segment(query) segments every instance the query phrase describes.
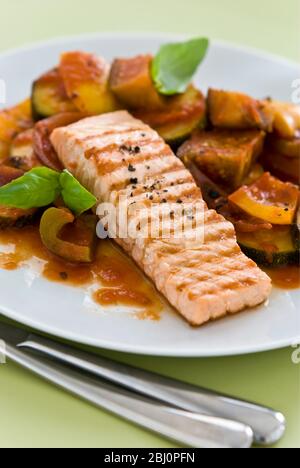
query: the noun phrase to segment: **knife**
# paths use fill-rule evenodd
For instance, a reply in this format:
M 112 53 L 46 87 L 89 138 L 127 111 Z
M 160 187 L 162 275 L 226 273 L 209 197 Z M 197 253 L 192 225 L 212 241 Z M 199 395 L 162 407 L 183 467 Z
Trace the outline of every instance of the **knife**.
M 0 337 L 5 343 L 4 352 L 7 357 L 16 363 L 45 379 L 93 404 L 143 427 L 186 446 L 201 448 L 250 448 L 253 441 L 252 429 L 244 424 L 226 419 L 214 417 L 186 411 L 159 402 L 100 380 L 98 377 L 85 373 L 60 362 L 38 355 L 34 355 L 23 349 L 18 349 L 18 344 L 27 339 L 28 334 L 24 331 L 9 325 L 0 323 Z
M 285 431 L 285 419 L 282 414 L 271 409 L 214 392 L 199 387 L 126 365 L 89 353 L 84 352 L 51 340 L 33 335 L 28 335 L 19 343 L 19 347 L 34 350 L 90 373 L 145 396 L 184 410 L 238 421 L 252 428 L 255 442 L 261 445 L 271 445 L 278 441 L 283 435 Z
M 278 441 L 283 435 L 285 431 L 285 419 L 282 414 L 269 408 L 237 399 L 169 378 L 147 371 L 116 362 L 93 354 L 84 352 L 48 339 L 33 335 L 29 335 L 25 341 L 19 344 L 19 347 L 34 350 L 73 366 L 148 397 L 171 405 L 184 410 L 238 421 L 252 428 L 255 442 L 260 445 L 271 445 Z

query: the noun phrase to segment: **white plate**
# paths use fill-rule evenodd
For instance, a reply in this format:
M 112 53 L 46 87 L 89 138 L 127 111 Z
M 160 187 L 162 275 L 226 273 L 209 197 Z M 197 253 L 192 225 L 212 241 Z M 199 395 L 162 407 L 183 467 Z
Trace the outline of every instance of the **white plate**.
M 174 313 L 166 310 L 159 322 L 135 320 L 125 308 L 102 309 L 91 302 L 86 291 L 56 284 L 33 275 L 28 269 L 11 272 L 0 270 L 0 309 L 3 314 L 42 331 L 82 343 L 104 348 L 141 354 L 173 356 L 220 356 L 249 353 L 279 348 L 300 342 L 300 290 L 288 292 L 275 289 L 268 304 L 195 330 Z M 29 95 L 32 81 L 43 72 L 56 64 L 60 53 L 66 50 L 82 49 L 103 55 L 108 59 L 118 56 L 126 56 L 156 51 L 161 43 L 171 40 L 178 40 L 178 36 L 134 34 L 100 34 L 57 40 L 16 50 L 0 56 L 0 76 L 7 84 L 7 104 L 12 104 Z M 255 51 L 221 43 L 214 42 L 205 63 L 201 67 L 196 81 L 204 91 L 209 86 L 243 91 L 257 97 L 272 96 L 279 99 L 291 100 L 292 82 L 300 76 L 299 66 L 288 61 Z

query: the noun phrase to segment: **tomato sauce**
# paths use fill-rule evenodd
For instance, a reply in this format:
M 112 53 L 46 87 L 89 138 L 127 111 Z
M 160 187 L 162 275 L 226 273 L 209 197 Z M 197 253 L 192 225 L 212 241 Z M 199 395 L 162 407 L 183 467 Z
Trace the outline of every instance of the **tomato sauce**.
M 266 273 L 270 276 L 274 285 L 280 288 L 289 290 L 296 289 L 300 288 L 300 265 L 290 265 L 288 266 L 279 267 L 271 269 L 272 268 L 265 269 Z
M 42 276 L 49 280 L 71 286 L 84 287 L 95 285 L 95 291 L 91 294 L 94 301 L 103 306 L 122 305 L 132 307 L 135 312 L 135 316 L 141 319 L 159 320 L 163 306 L 163 302 L 155 288 L 129 258 L 111 241 L 98 241 L 95 260 L 90 264 L 71 264 L 50 253 L 42 243 L 37 225 L 25 227 L 21 229 L 9 229 L 0 231 L 0 269 L 14 270 L 30 263 L 30 259 L 37 258 L 43 262 Z M 274 285 L 283 289 L 295 289 L 300 288 L 300 266 L 292 265 L 265 270 L 271 278 Z M 62 234 L 63 239 L 83 245 L 87 242 L 82 229 L 76 229 L 76 224 L 70 229 L 66 229 Z
M 50 253 L 43 244 L 40 237 L 38 225 L 17 229 L 9 229 L 0 231 L 0 269 L 13 270 L 21 267 L 35 257 L 43 261 L 43 268 L 42 275 L 49 280 L 72 286 L 84 287 L 95 284 L 96 290 L 93 294 L 93 301 L 104 306 L 122 305 L 130 306 L 136 311 L 135 316 L 142 319 L 159 320 L 163 305 L 162 301 L 154 286 L 149 282 L 131 260 L 111 241 L 99 241 L 94 262 L 90 264 L 71 264 Z M 87 242 L 79 228 L 78 232 L 74 226 L 72 230 L 65 230 L 62 234 L 63 239 L 75 242 L 83 245 Z

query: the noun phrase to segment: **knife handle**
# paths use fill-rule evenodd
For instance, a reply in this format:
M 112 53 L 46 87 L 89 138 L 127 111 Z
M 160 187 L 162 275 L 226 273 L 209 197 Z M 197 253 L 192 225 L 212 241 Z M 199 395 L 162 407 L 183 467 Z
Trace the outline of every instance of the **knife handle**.
M 36 357 L 7 344 L 5 353 L 7 357 L 28 370 L 93 404 L 134 423 L 186 446 L 201 448 L 249 448 L 253 441 L 253 434 L 251 429 L 243 424 L 228 420 L 202 415 L 194 414 L 168 406 L 135 394 L 123 389 L 101 381 L 95 377 L 85 375 L 60 363 L 52 361 L 40 356 Z
M 238 421 L 252 428 L 255 442 L 261 445 L 271 445 L 280 439 L 285 431 L 285 417 L 280 413 L 268 408 L 220 394 L 198 387 L 153 373 L 123 364 L 89 353 L 31 334 L 20 346 L 41 352 L 46 355 L 83 370 L 143 395 L 171 405 L 184 410 Z

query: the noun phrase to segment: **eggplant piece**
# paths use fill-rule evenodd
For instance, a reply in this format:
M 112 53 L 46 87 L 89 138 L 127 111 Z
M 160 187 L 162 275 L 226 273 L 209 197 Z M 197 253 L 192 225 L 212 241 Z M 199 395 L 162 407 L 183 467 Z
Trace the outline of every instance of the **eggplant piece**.
M 11 144 L 16 135 L 21 132 L 27 129 L 32 128 L 33 124 L 31 112 L 31 107 L 30 100 L 26 100 L 11 108 L 4 110 L 0 112 L 0 163 L 6 160 L 9 156 L 9 152 Z
M 206 124 L 206 104 L 205 99 L 202 93 L 191 84 L 184 94 L 168 98 L 165 105 L 162 109 L 154 111 L 143 109 L 133 112 L 134 116 L 138 118 L 156 130 L 167 143 L 174 145 L 179 144 L 190 136 L 193 131 L 197 128 L 204 128 Z
M 207 205 L 209 209 L 214 209 L 219 212 L 228 204 L 227 194 L 223 190 L 204 174 L 193 161 L 189 160 L 184 162 L 187 168 L 191 173 L 197 185 L 201 190 L 202 196 Z
M 1 205 L 0 206 L 0 230 L 10 228 L 21 228 L 25 226 L 34 222 L 37 211 L 36 209 L 32 209 L 28 210 L 18 209 Z
M 40 226 L 40 234 L 43 243 L 50 252 L 69 262 L 76 263 L 91 263 L 94 258 L 96 243 L 96 231 L 97 217 L 93 215 L 83 215 L 75 220 L 74 216 L 70 211 L 65 208 L 56 208 L 52 207 L 45 211 L 41 219 Z M 63 238 L 63 229 L 71 225 L 77 237 L 74 242 Z M 80 236 L 78 233 L 80 230 Z
M 256 100 L 245 94 L 234 92 L 215 89 L 209 89 L 207 102 L 208 104 L 208 112 L 210 121 L 214 127 L 230 129 L 259 129 L 268 132 L 272 132 L 273 126 L 274 114 L 269 102 Z
M 31 97 L 32 111 L 35 122 L 36 121 L 64 112 L 72 112 L 77 110 L 73 103 L 68 97 L 65 88 L 64 83 L 57 68 L 51 70 L 43 75 L 37 80 L 33 84 Z
M 166 105 L 166 100 L 156 89 L 151 76 L 151 66 L 153 58 L 152 55 L 140 55 L 133 58 L 121 59 L 114 60 L 111 69 L 109 80 L 109 84 L 110 88 L 117 98 L 126 108 L 135 110 L 139 109 L 152 110 L 162 109 Z
M 25 173 L 20 169 L 19 169 L 5 165 L 1 165 L 0 168 L 0 187 L 1 187 L 8 184 L 12 181 L 22 176 Z
M 257 130 L 243 131 L 235 131 L 215 129 L 211 131 L 195 131 L 191 138 L 180 147 L 177 154 L 182 160 L 193 160 L 202 172 L 203 172 L 216 183 L 222 186 L 229 193 L 238 188 L 249 173 L 250 169 L 263 149 L 265 133 Z
M 37 123 L 34 128 L 33 135 L 33 144 L 34 152 L 42 163 L 46 166 L 52 169 L 60 171 L 64 168 L 58 158 L 57 154 L 51 143 L 50 138 L 51 134 L 55 128 L 65 126 L 80 120 L 83 118 L 83 114 L 76 112 L 70 112 L 68 113 L 64 113 L 58 114 L 43 120 Z
M 88 115 L 96 115 L 114 111 L 121 108 L 115 96 L 109 88 L 108 81 L 110 71 L 110 67 L 103 58 L 97 56 L 92 54 L 81 52 L 66 52 L 61 57 L 59 71 L 62 77 L 67 94 L 69 98 L 73 103 L 77 110 Z
M 9 154 L 9 143 L 0 140 L 0 163 L 6 160 Z
M 267 148 L 263 153 L 260 159 L 260 161 L 266 170 L 270 172 L 275 176 L 281 179 L 281 180 L 290 182 L 295 184 L 300 185 L 300 158 L 294 158 L 288 157 L 278 153 L 271 149 Z
M 193 161 L 183 161 L 193 176 L 196 183 L 201 190 L 202 196 L 209 209 L 213 209 L 223 216 L 235 226 L 236 231 L 250 233 L 258 231 L 272 229 L 272 225 L 254 216 L 250 216 L 229 204 L 227 193 L 204 174 Z
M 38 166 L 43 165 L 34 152 L 33 143 L 33 129 L 29 129 L 19 134 L 13 141 L 10 149 L 10 153 L 9 157 L 8 162 L 11 166 L 17 169 L 20 169 L 25 172 L 30 170 Z
M 289 226 L 285 226 L 283 227 L 274 227 L 270 230 L 263 230 L 249 233 L 237 232 L 237 239 L 241 248 L 246 255 L 260 265 L 268 267 L 273 267 L 285 265 L 295 264 L 299 263 L 299 250 L 296 248 L 291 227 Z
M 286 157 L 300 159 L 300 135 L 294 138 L 290 139 L 286 139 L 278 137 L 276 134 L 273 134 L 269 136 L 268 141 L 269 146 L 276 152 Z

